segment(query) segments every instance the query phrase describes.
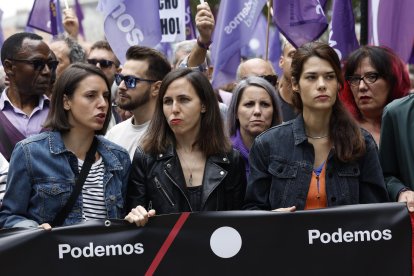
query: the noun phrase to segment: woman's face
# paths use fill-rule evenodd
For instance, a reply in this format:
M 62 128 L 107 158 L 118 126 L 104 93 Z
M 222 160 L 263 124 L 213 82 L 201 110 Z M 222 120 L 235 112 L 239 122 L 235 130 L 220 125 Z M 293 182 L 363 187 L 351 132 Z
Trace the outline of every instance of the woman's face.
M 367 57 L 362 60 L 360 64 L 356 69 L 354 73 L 353 77 L 367 77 L 363 79 L 365 80 L 360 80 L 358 85 L 350 85 L 356 104 L 363 115 L 366 116 L 370 113 L 376 114 L 381 113 L 386 104 L 390 88 L 386 80 L 379 75 L 375 82 L 371 83 L 374 78 L 371 77 L 379 73 L 372 65 L 370 59 Z
M 321 110 L 326 109 L 330 110 L 336 101 L 338 89 L 338 81 L 334 70 L 329 62 L 316 56 L 312 56 L 304 63 L 302 72 L 298 83 L 293 82 L 293 90 L 299 91 L 300 96 L 303 103 L 303 110 Z
M 240 131 L 242 136 L 246 135 L 251 137 L 255 137 L 264 131 L 268 129 L 271 125 L 273 117 L 273 107 L 270 95 L 263 88 L 255 86 L 249 86 L 245 88 L 240 99 L 237 110 L 237 118 L 240 124 Z
M 163 113 L 170 127 L 176 136 L 190 135 L 196 137 L 199 133 L 201 118 L 201 113 L 205 113 L 205 108 L 202 104 L 200 99 L 191 83 L 186 78 L 180 78 L 170 83 L 163 98 Z
M 67 112 L 68 120 L 73 129 L 82 129 L 95 132 L 103 128 L 109 107 L 109 103 L 110 91 L 109 92 L 105 81 L 99 76 L 95 75 L 90 75 L 79 82 L 77 89 L 74 92 L 71 98 L 64 96 L 64 108 Z

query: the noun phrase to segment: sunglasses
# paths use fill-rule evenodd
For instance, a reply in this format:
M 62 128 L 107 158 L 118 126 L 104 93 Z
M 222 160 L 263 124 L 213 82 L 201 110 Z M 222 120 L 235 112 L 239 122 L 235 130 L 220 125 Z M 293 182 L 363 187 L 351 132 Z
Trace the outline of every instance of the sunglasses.
M 260 77 L 268 81 L 268 82 L 274 86 L 277 84 L 278 76 L 276 75 L 261 75 L 257 77 Z
M 123 80 L 125 84 L 125 85 L 128 89 L 135 88 L 138 82 L 143 82 L 143 81 L 152 83 L 157 81 L 155 80 L 144 79 L 132 76 L 129 75 L 125 76 L 121 74 L 115 74 L 115 81 L 118 86 L 120 85 Z
M 99 66 L 103 69 L 107 69 L 105 68 L 113 67 L 111 66 L 115 63 L 113 61 L 102 59 L 101 60 L 95 59 L 87 59 L 87 62 L 92 65 L 95 65 L 99 63 Z
M 33 60 L 15 59 L 9 59 L 12 61 L 16 62 L 20 62 L 30 64 L 32 65 L 35 71 L 41 71 L 45 68 L 46 64 L 51 72 L 55 71 L 57 67 L 59 62 L 56 60 L 48 60 L 48 61 L 37 59 L 39 60 Z

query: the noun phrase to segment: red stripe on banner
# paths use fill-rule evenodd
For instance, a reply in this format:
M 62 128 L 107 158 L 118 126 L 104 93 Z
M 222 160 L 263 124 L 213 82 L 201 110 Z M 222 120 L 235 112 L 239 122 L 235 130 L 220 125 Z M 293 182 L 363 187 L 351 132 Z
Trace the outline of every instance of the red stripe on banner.
M 153 275 L 172 243 L 178 234 L 182 227 L 185 222 L 189 216 L 191 212 L 186 212 L 182 213 L 174 226 L 166 239 L 155 257 L 147 271 L 146 270 L 145 276 L 152 275 Z
M 412 250 L 412 258 L 411 256 L 412 262 L 412 275 L 414 276 L 414 213 L 411 213 L 410 211 L 411 224 L 412 230 L 411 228 L 412 234 L 412 246 L 411 244 Z

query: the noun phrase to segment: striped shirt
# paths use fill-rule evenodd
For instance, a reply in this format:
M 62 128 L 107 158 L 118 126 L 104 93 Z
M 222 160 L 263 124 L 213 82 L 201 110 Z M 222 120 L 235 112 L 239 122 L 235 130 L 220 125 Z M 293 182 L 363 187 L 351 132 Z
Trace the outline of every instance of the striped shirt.
M 101 158 L 92 165 L 88 175 L 82 188 L 83 206 L 83 220 L 107 219 L 107 213 L 105 201 L 103 181 L 103 177 L 105 169 L 104 163 Z M 85 161 L 78 159 L 79 172 L 84 162 Z
M 9 164 L 5 158 L 0 154 L 0 207 L 2 204 L 2 199 L 3 199 L 6 188 L 7 176 L 9 165 Z

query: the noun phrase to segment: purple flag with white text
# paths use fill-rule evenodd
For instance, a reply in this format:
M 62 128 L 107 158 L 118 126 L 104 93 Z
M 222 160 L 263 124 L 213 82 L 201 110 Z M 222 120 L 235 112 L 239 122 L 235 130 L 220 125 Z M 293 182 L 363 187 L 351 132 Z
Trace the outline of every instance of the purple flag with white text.
M 190 0 L 185 0 L 185 17 L 186 35 L 186 40 L 196 39 L 196 34 L 191 12 Z
M 85 36 L 82 22 L 84 18 L 84 15 L 82 10 L 81 5 L 80 5 L 78 0 L 75 0 L 75 11 L 77 18 L 78 16 L 79 26 L 79 33 L 84 39 L 85 37 Z
M 273 19 L 279 30 L 295 48 L 299 47 L 305 43 L 315 40 L 321 36 L 328 26 L 327 20 L 324 13 L 324 7 L 327 0 L 288 0 L 290 1 L 282 0 L 273 0 Z
M 267 0 L 242 0 L 236 1 L 226 0 L 222 0 L 220 4 L 216 25 L 213 36 L 213 44 L 211 50 L 211 54 L 214 67 L 212 84 L 215 89 L 221 86 L 234 81 L 236 77 L 236 71 L 240 62 L 241 56 L 240 52 L 242 47 L 248 44 L 259 16 Z
M 384 0 L 369 0 L 369 29 L 368 38 L 369 44 L 386 46 L 394 50 L 404 62 L 408 62 L 412 53 L 414 45 L 414 0 L 400 0 L 396 1 Z
M 331 22 L 331 29 L 329 35 L 329 45 L 334 48 L 340 59 L 343 60 L 353 51 L 357 49 L 359 45 L 355 32 L 355 23 L 352 6 L 352 0 L 334 0 L 333 6 L 333 10 Z
M 266 17 L 264 14 L 260 14 L 254 29 L 252 33 L 252 36 L 248 44 L 242 48 L 241 52 L 241 56 L 249 58 L 258 57 L 265 59 L 266 49 L 266 38 L 267 22 Z
M 100 0 L 97 9 L 103 12 L 105 18 L 104 23 L 104 30 L 106 38 L 118 59 L 123 63 L 125 62 L 125 54 L 129 47 L 135 45 L 154 47 L 161 41 L 161 32 L 159 10 L 159 1 L 145 1 L 123 0 Z

